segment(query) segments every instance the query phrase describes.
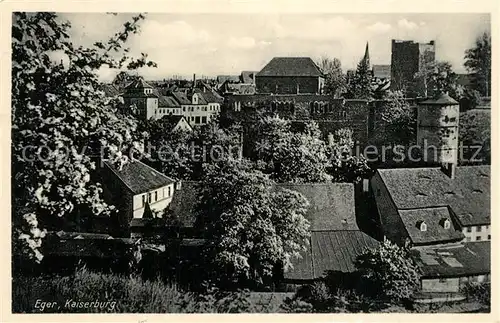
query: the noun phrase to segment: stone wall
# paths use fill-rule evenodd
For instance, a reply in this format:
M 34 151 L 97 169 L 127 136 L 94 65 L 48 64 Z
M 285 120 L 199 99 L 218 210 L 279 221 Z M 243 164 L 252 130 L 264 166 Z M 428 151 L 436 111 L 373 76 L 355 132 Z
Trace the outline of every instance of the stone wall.
M 292 77 L 288 76 L 284 77 L 272 76 L 256 76 L 256 93 L 273 93 L 286 94 L 309 93 L 318 93 L 321 86 L 321 77 Z

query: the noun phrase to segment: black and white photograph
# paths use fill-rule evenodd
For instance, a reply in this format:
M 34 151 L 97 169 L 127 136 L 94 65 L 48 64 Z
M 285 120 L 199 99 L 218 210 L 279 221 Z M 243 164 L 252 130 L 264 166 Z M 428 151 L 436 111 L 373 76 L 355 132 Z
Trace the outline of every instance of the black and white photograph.
M 12 47 L 1 49 L 10 60 L 10 107 L 4 117 L 10 121 L 10 158 L 1 161 L 9 165 L 10 189 L 11 256 L 3 262 L 11 268 L 11 314 L 137 313 L 148 314 L 191 313 L 411 313 L 492 313 L 491 223 L 492 105 L 496 83 L 492 81 L 492 14 L 487 12 L 381 12 L 373 13 L 313 12 L 155 12 L 150 10 L 83 12 L 66 10 L 13 11 L 7 32 Z

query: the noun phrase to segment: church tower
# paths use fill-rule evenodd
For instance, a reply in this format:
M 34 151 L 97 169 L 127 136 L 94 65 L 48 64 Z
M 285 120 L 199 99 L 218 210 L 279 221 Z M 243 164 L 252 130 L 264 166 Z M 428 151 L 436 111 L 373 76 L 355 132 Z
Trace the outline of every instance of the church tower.
M 447 94 L 441 93 L 436 97 L 422 102 L 418 104 L 417 125 L 417 142 L 423 154 L 423 161 L 430 164 L 440 164 L 445 172 L 450 178 L 454 178 L 457 165 L 458 165 L 458 141 L 459 119 L 459 104 Z

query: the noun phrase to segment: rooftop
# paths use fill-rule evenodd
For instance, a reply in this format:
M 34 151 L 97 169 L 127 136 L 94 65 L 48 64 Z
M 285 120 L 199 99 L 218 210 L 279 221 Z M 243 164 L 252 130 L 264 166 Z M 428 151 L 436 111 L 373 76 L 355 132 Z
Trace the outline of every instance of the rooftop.
M 411 251 L 414 258 L 421 269 L 424 277 L 450 277 L 465 276 L 490 273 L 491 270 L 490 265 L 491 260 L 490 256 L 491 252 L 490 241 L 483 241 L 481 242 L 471 242 L 444 247 L 423 247 L 414 249 Z
M 418 245 L 418 244 L 437 243 L 451 241 L 461 241 L 464 237 L 463 233 L 456 228 L 453 221 L 450 213 L 448 207 L 432 207 L 430 208 L 407 210 L 400 210 L 399 214 L 411 239 L 413 244 Z M 447 219 L 450 224 L 450 228 L 446 229 L 443 224 Z M 420 224 L 425 223 L 426 228 L 425 232 L 420 229 Z
M 441 106 L 450 105 L 458 105 L 459 103 L 447 94 L 445 93 L 440 93 L 434 98 L 426 100 L 420 103 L 423 105 L 443 105 Z
M 138 78 L 138 79 L 134 81 L 125 87 L 125 89 L 140 89 L 149 88 L 153 88 L 153 87 L 141 78 Z
M 259 72 L 255 76 L 300 76 L 319 77 L 323 75 L 319 68 L 310 57 L 275 57 Z
M 149 166 L 137 160 L 131 161 L 124 165 L 121 170 L 118 169 L 106 160 L 104 163 L 134 194 L 140 194 L 174 183 L 174 180 L 157 171 Z
M 469 166 L 457 167 L 455 179 L 451 179 L 439 168 L 413 168 L 391 169 L 379 169 L 378 171 L 388 190 L 398 210 L 411 209 L 422 209 L 438 207 L 448 207 L 456 215 L 463 226 L 490 224 L 490 165 L 481 166 Z
M 302 254 L 302 258 L 292 261 L 293 267 L 294 268 L 283 274 L 285 278 L 291 280 L 308 280 L 317 279 L 323 277 L 331 271 L 335 272 L 350 273 L 355 272 L 355 267 L 354 263 L 357 257 L 369 248 L 375 248 L 379 245 L 377 241 L 361 231 L 349 231 L 341 230 L 339 231 L 319 231 L 311 233 L 310 244 L 307 251 Z

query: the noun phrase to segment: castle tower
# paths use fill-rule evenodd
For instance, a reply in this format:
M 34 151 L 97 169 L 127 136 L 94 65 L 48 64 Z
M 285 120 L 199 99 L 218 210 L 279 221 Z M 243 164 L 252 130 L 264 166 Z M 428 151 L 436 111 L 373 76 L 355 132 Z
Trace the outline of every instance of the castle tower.
M 126 108 L 131 106 L 135 106 L 134 114 L 139 118 L 143 119 L 147 119 L 156 118 L 156 112 L 158 108 L 158 96 L 153 93 L 153 87 L 146 82 L 141 78 L 128 85 L 125 89 L 125 94 L 123 95 L 124 101 Z
M 454 178 L 456 169 L 458 162 L 458 141 L 459 119 L 459 107 L 458 102 L 446 94 L 442 93 L 436 97 L 422 102 L 418 104 L 417 127 L 417 142 L 422 152 L 424 161 L 430 164 L 441 164 L 442 168 L 450 178 Z

